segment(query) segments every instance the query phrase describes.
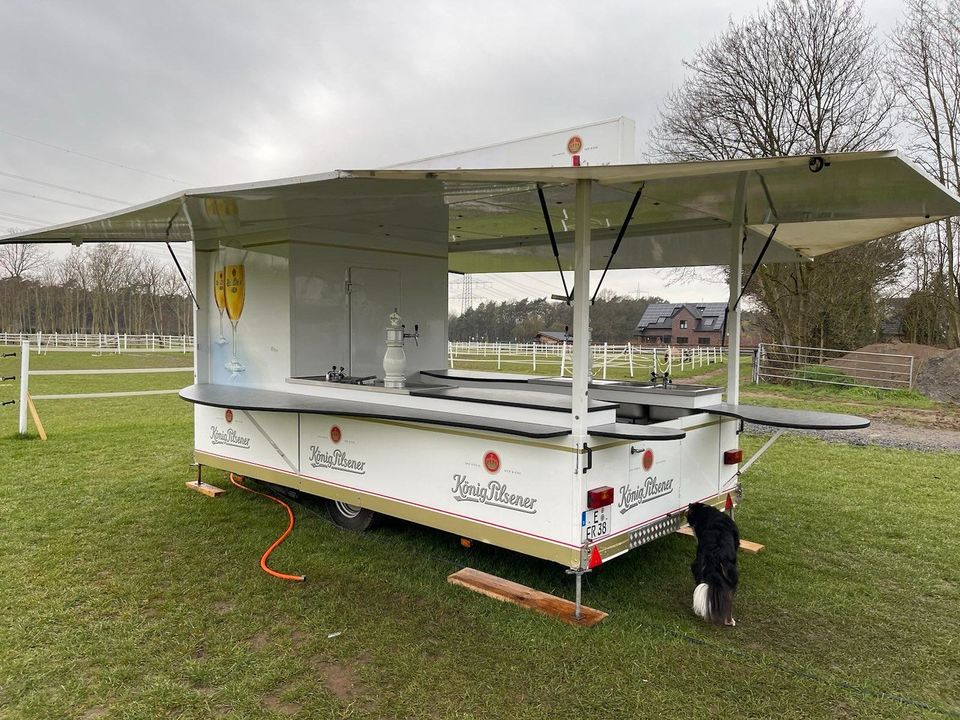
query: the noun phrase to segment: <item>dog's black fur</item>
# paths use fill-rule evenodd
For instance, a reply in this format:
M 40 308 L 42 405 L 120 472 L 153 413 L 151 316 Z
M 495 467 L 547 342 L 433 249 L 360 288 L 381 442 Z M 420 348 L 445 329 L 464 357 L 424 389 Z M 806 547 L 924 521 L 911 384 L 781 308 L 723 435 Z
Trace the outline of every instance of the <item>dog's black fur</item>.
M 733 600 L 739 581 L 737 562 L 737 553 L 740 541 L 739 532 L 734 522 L 729 516 L 713 507 L 695 502 L 688 507 L 687 519 L 698 540 L 696 558 L 691 567 L 695 582 L 698 586 L 703 583 L 708 585 L 707 619 L 715 624 L 735 625 L 732 613 Z

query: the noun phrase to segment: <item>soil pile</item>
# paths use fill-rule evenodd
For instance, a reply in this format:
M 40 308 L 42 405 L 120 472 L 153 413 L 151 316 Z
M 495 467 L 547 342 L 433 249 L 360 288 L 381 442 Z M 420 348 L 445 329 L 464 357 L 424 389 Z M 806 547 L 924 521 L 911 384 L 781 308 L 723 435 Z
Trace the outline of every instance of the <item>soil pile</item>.
M 859 349 L 852 353 L 824 362 L 826 366 L 834 367 L 862 383 L 894 389 L 906 389 L 910 362 L 909 358 L 900 356 L 912 356 L 914 377 L 931 359 L 939 357 L 948 351 L 935 347 L 912 343 L 874 343 Z M 861 355 L 857 353 L 871 353 L 890 356 L 886 358 L 875 355 Z
M 960 403 L 960 349 L 949 351 L 944 351 L 938 356 L 928 359 L 916 377 L 916 388 L 926 396 L 938 402 Z

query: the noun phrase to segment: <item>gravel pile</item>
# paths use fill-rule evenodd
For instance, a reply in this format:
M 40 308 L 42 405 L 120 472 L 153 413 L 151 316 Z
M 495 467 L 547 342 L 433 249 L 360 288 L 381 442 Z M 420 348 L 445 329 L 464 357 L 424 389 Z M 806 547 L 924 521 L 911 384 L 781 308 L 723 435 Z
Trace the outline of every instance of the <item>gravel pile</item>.
M 918 390 L 931 399 L 940 402 L 960 403 L 960 349 L 946 352 L 938 356 L 928 359 L 916 377 L 916 386 Z

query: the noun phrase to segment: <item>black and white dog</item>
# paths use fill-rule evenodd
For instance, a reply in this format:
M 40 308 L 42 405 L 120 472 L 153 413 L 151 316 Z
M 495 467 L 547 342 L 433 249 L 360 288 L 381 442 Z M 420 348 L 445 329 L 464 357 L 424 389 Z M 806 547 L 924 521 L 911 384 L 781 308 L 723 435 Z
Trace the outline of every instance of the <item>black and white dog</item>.
M 740 541 L 738 530 L 734 522 L 729 516 L 713 507 L 694 502 L 688 507 L 687 520 L 694 532 L 698 541 L 695 561 L 691 566 L 696 586 L 693 596 L 693 609 L 697 615 L 714 623 L 732 626 L 736 624 L 732 614 L 733 599 L 738 583 L 737 553 Z

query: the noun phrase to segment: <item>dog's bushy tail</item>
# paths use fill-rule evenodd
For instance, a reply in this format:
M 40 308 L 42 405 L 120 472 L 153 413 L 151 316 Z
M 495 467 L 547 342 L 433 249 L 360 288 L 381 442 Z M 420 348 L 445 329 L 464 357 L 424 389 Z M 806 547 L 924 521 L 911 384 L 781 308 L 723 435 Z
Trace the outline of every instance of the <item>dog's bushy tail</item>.
M 719 583 L 710 584 L 701 582 L 695 589 L 693 596 L 693 610 L 697 616 L 716 624 L 735 625 L 732 615 L 733 599 L 733 590 Z
M 709 596 L 710 588 L 707 583 L 699 583 L 695 589 L 693 596 L 693 609 L 696 615 L 704 619 L 708 619 L 709 613 Z

